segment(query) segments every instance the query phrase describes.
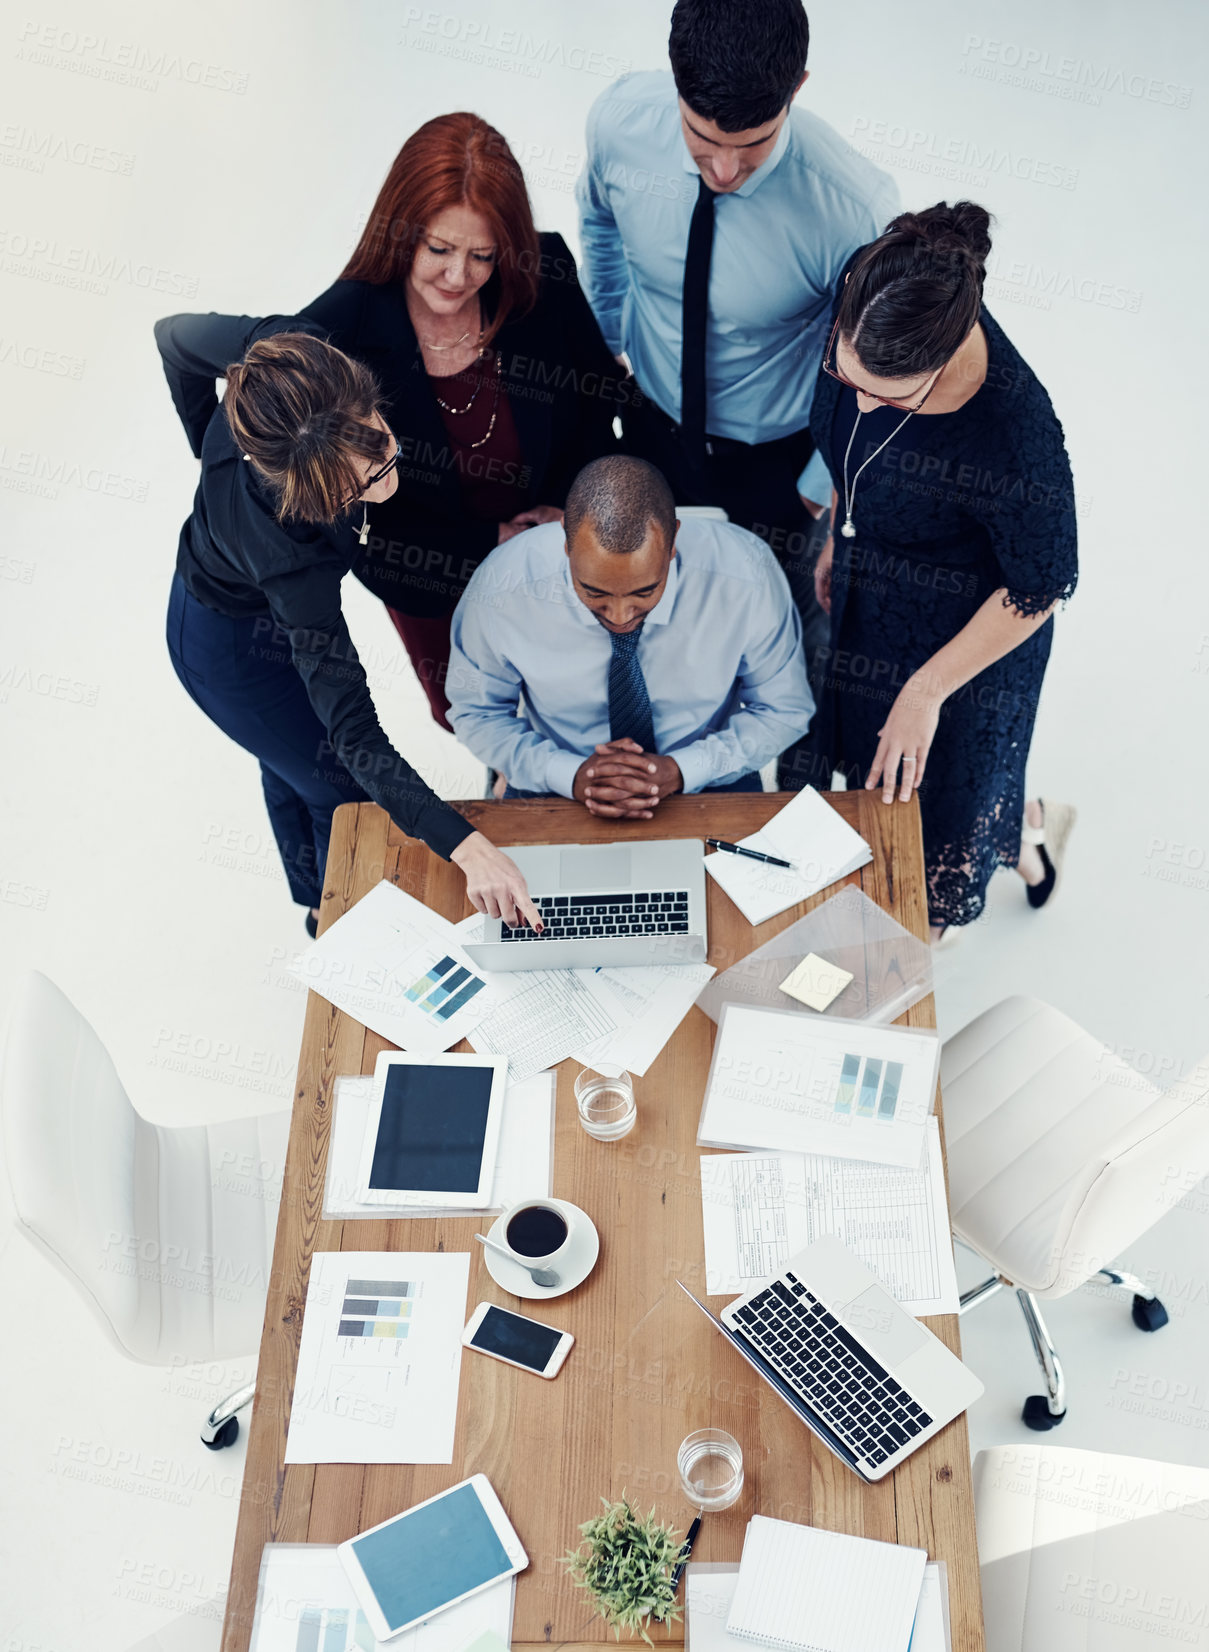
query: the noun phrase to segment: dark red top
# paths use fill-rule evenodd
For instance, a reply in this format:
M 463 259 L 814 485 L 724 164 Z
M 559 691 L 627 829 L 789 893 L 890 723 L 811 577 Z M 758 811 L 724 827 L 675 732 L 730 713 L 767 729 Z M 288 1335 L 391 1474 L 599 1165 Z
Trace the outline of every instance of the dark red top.
M 464 506 L 470 515 L 499 523 L 509 519 L 524 508 L 530 479 L 506 391 L 497 373 L 494 356 L 477 360 L 459 374 L 428 377 L 451 446 L 453 462 L 461 480 Z

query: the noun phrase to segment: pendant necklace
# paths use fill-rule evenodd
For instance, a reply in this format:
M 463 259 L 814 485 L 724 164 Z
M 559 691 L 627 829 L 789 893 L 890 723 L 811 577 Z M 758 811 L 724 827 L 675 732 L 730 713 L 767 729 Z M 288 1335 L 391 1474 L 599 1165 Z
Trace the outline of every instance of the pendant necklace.
M 857 483 L 862 472 L 867 466 L 897 435 L 913 415 L 915 409 L 910 410 L 890 434 L 858 468 L 849 487 L 848 478 L 848 461 L 861 418 L 863 414 L 858 405 L 857 414 L 845 453 L 843 468 L 845 519 L 840 528 L 841 536 L 851 540 L 856 534 L 852 513 L 852 507 Z

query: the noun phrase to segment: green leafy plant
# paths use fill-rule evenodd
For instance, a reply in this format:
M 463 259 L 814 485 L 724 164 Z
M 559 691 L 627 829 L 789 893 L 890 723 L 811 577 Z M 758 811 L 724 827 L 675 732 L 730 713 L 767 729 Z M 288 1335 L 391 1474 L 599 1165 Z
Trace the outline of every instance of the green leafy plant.
M 653 1645 L 645 1624 L 650 1620 L 663 1625 L 682 1616 L 670 1581 L 682 1547 L 683 1537 L 656 1520 L 653 1508 L 645 1518 L 631 1506 L 624 1492 L 621 1500 L 610 1503 L 603 1496 L 604 1513 L 580 1524 L 580 1547 L 563 1555 L 563 1563 L 576 1585 L 585 1589 L 619 1641 L 622 1629 Z

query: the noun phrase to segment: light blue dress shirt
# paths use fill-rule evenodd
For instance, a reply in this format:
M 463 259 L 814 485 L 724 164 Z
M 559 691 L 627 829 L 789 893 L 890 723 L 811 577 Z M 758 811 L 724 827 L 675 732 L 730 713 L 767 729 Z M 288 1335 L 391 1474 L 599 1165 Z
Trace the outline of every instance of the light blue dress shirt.
M 898 187 L 818 116 L 793 105 L 772 154 L 734 193 L 717 195 L 710 281 L 706 352 L 708 433 L 752 444 L 770 441 L 806 428 L 828 328 L 838 275 L 854 250 L 877 237 L 899 210 Z M 700 175 L 683 139 L 674 80 L 668 71 L 626 74 L 603 92 L 588 113 L 586 165 L 577 183 L 582 251 L 580 278 L 610 350 L 627 354 L 640 387 L 672 420 L 679 421 L 683 283 L 689 227 Z M 807 496 L 829 504 L 832 488 L 824 467 L 812 460 L 801 484 Z
M 731 781 L 764 765 L 806 733 L 815 706 L 806 678 L 800 623 L 784 574 L 762 540 L 735 525 L 691 518 L 681 524 L 664 594 L 645 619 L 636 654 L 650 694 L 657 751 L 676 757 L 686 793 Z M 572 797 L 576 771 L 597 744 L 610 741 L 607 688 L 612 638 L 574 591 L 560 523 L 530 528 L 495 549 L 475 572 L 454 614 L 447 689 L 452 727 L 468 749 L 517 789 Z

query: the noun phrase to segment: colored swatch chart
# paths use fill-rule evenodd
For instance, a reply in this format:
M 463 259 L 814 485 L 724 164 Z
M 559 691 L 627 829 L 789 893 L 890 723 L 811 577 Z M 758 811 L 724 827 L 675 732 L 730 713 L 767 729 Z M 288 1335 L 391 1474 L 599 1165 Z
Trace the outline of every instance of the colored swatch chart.
M 377 1645 L 367 1618 L 360 1610 L 352 1611 L 342 1608 L 304 1605 L 299 1613 L 295 1652 L 355 1652 L 374 1652 Z
M 405 1339 L 409 1333 L 415 1286 L 412 1282 L 348 1279 L 337 1334 L 342 1337 L 391 1339 Z
M 832 1107 L 836 1114 L 869 1119 L 892 1120 L 895 1114 L 903 1070 L 903 1063 L 873 1058 L 863 1058 L 850 1052 L 843 1055 Z
M 446 954 L 404 989 L 404 997 L 422 1012 L 442 1021 L 448 1020 L 469 1002 L 486 984 L 484 980 Z

